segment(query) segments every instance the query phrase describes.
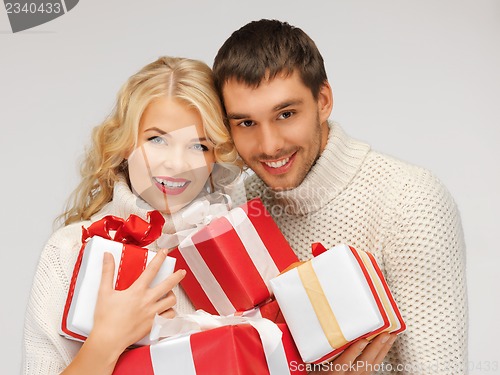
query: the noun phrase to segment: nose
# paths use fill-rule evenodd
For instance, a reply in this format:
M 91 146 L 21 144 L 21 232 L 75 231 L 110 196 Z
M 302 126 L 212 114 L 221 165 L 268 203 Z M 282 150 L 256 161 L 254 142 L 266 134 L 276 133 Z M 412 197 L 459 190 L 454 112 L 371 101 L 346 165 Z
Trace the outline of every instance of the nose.
M 275 124 L 267 123 L 261 123 L 258 131 L 258 135 L 257 140 L 259 141 L 261 153 L 271 157 L 275 155 L 280 152 L 283 148 L 285 141 L 282 132 L 279 125 Z
M 177 146 L 172 146 L 168 147 L 163 156 L 164 157 L 163 164 L 166 169 L 173 175 L 180 173 L 184 171 L 189 168 L 189 163 L 184 148 L 179 145 L 175 145 Z

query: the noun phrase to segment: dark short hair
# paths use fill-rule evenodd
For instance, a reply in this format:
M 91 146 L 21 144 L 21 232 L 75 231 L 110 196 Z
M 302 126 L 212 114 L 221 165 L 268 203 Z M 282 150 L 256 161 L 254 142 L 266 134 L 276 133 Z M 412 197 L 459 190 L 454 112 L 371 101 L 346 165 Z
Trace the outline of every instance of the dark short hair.
M 221 96 L 223 85 L 229 80 L 233 78 L 250 86 L 258 87 L 264 78 L 272 79 L 279 74 L 289 75 L 296 71 L 300 74 L 302 81 L 311 91 L 316 100 L 321 87 L 327 77 L 323 59 L 314 41 L 301 29 L 290 25 L 286 22 L 275 20 L 262 19 L 262 20 L 250 22 L 233 33 L 220 48 L 215 58 L 213 68 L 216 88 Z

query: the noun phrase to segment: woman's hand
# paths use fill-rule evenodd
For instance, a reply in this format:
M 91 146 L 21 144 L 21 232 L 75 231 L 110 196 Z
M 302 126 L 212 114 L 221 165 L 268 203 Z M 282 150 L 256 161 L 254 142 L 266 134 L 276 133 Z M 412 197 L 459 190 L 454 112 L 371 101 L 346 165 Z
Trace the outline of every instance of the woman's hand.
M 127 347 L 145 337 L 151 330 L 155 314 L 159 314 L 170 319 L 176 314 L 172 308 L 176 302 L 176 298 L 172 290 L 183 278 L 186 273 L 184 270 L 179 270 L 151 289 L 150 285 L 160 268 L 167 255 L 167 250 L 160 250 L 137 280 L 126 290 L 118 291 L 114 289 L 113 281 L 115 268 L 113 256 L 109 253 L 104 254 L 102 277 L 94 317 L 94 326 L 88 338 L 73 361 L 63 374 L 111 374 L 119 356 Z
M 172 308 L 176 302 L 176 298 L 172 291 L 173 287 L 178 284 L 185 274 L 184 270 L 178 271 L 158 285 L 153 288 L 149 287 L 166 257 L 166 250 L 160 250 L 141 275 L 128 289 L 121 291 L 114 290 L 113 282 L 115 265 L 113 255 L 105 253 L 101 283 L 94 318 L 94 327 L 91 334 L 107 341 L 119 351 L 123 352 L 127 347 L 146 336 L 152 327 L 153 319 L 156 313 L 161 314 L 165 317 L 174 317 L 174 312 Z
M 308 373 L 311 375 L 329 374 L 330 375 L 342 375 L 346 374 L 367 375 L 375 371 L 382 362 L 397 337 L 395 334 L 382 333 L 378 336 L 370 343 L 366 340 L 362 340 L 350 346 L 332 362 L 321 365 L 317 365 L 319 370 Z

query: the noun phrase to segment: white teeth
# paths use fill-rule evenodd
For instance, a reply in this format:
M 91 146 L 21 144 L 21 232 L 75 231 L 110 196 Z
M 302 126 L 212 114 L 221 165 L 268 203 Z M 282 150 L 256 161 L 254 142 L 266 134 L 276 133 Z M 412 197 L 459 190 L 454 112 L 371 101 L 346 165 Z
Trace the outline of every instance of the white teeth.
M 185 186 L 187 183 L 187 181 L 183 182 L 175 182 L 163 179 L 157 178 L 155 176 L 155 180 L 165 186 L 169 188 L 177 188 Z
M 281 167 L 287 163 L 288 163 L 289 159 L 290 160 L 289 156 L 288 158 L 280 160 L 281 161 L 271 162 L 265 162 L 266 165 L 272 168 L 277 168 Z

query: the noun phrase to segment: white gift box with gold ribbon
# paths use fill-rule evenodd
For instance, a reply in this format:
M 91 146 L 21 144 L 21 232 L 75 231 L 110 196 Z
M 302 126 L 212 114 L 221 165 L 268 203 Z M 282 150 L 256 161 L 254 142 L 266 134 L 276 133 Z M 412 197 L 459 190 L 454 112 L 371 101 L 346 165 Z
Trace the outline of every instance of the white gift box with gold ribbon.
M 281 310 L 303 360 L 309 363 L 320 363 L 337 355 L 353 342 L 361 338 L 370 337 L 388 329 L 391 325 L 378 291 L 362 258 L 356 250 L 346 245 L 339 245 L 272 279 L 270 283 Z

